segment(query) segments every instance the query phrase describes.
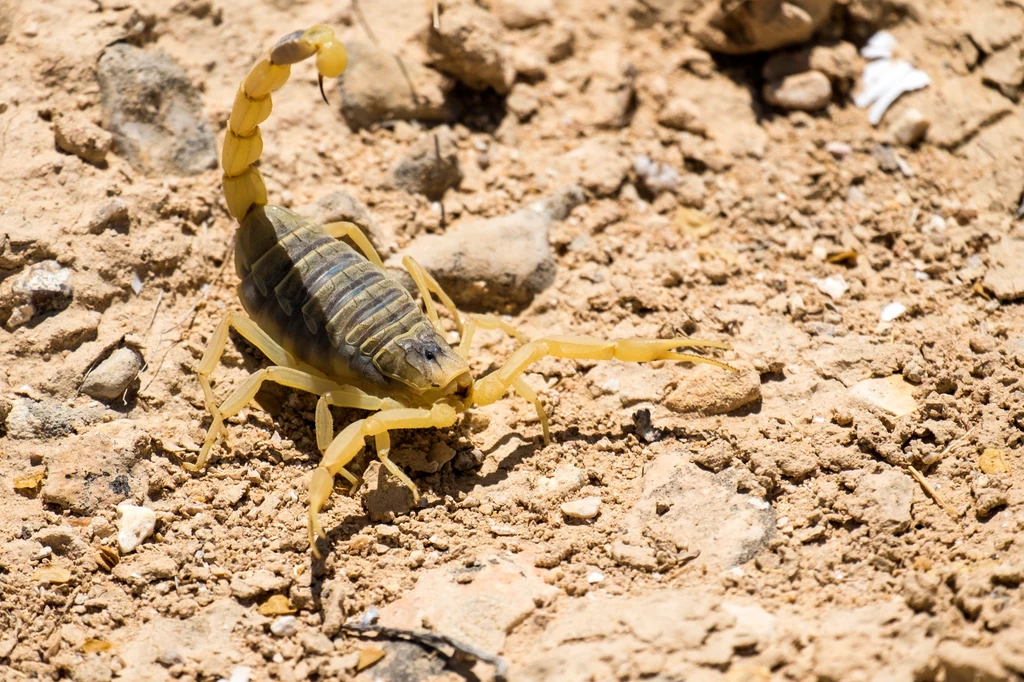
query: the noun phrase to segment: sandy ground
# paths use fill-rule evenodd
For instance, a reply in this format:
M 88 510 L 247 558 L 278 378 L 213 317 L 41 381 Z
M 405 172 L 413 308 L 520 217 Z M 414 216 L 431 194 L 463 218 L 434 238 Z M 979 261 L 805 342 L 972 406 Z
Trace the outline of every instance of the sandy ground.
M 503 674 L 485 655 L 501 656 L 510 680 L 994 681 L 1024 678 L 1022 419 L 1024 244 L 1019 208 L 1024 184 L 1024 119 L 1017 99 L 1024 80 L 1024 9 L 1015 1 L 763 3 L 815 21 L 816 37 L 793 48 L 748 54 L 708 28 L 713 4 L 682 0 L 543 0 L 442 4 L 442 27 L 468 12 L 467 31 L 445 42 L 430 26 L 430 4 L 407 0 L 351 3 L 185 0 L 179 3 L 0 0 L 0 381 L 0 680 L 492 680 Z M 318 214 L 357 215 L 391 263 L 406 250 L 422 258 L 468 309 L 501 313 L 525 334 L 579 333 L 605 337 L 688 335 L 732 344 L 711 354 L 741 370 L 734 375 L 707 365 L 542 360 L 526 376 L 552 414 L 553 443 L 544 446 L 532 407 L 512 394 L 446 430 L 396 433 L 395 455 L 424 493 L 418 508 L 365 450 L 351 468 L 365 480 L 352 497 L 340 484 L 322 517 L 330 538 L 316 561 L 306 539 L 305 491 L 317 459 L 311 396 L 269 386 L 235 418 L 205 471 L 188 473 L 209 422 L 194 373 L 213 328 L 237 303 L 232 234 L 215 164 L 234 93 L 255 56 L 287 32 L 323 22 L 353 47 L 348 81 L 325 83 L 330 107 L 320 101 L 312 65 L 297 65 L 263 130 L 270 201 Z M 897 54 L 929 75 L 932 85 L 900 98 L 876 128 L 852 102 L 866 62 L 856 51 L 881 27 L 899 39 Z M 221 397 L 268 361 L 235 335 L 214 377 Z M 485 332 L 471 362 L 478 375 L 500 365 L 515 345 L 499 333 Z M 346 624 L 374 619 L 383 627 L 438 633 L 452 641 L 354 633 Z M 362 415 L 338 409 L 338 426 Z

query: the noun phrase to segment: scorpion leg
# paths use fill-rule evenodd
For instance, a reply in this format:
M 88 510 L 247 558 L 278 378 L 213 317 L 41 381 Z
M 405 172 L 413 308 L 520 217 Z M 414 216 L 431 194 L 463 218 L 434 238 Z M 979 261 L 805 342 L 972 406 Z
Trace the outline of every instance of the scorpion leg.
M 537 397 L 522 380 L 522 375 L 531 364 L 547 356 L 571 359 L 606 360 L 614 359 L 633 362 L 648 362 L 658 360 L 671 360 L 709 364 L 734 372 L 738 370 L 726 364 L 709 358 L 686 353 L 679 353 L 675 349 L 685 347 L 702 347 L 730 349 L 725 343 L 684 338 L 664 339 L 648 339 L 642 338 L 613 341 L 587 337 L 555 336 L 532 341 L 519 348 L 502 367 L 476 381 L 473 389 L 474 405 L 487 405 L 498 401 L 509 388 L 514 388 L 526 399 L 539 404 Z M 546 444 L 549 439 L 544 418 L 542 420 Z
M 213 393 L 210 382 L 210 376 L 220 360 L 226 346 L 229 329 L 233 328 L 244 338 L 257 348 L 276 365 L 298 369 L 313 375 L 319 375 L 317 371 L 302 364 L 270 337 L 249 318 L 236 314 L 228 314 L 217 327 L 210 339 L 197 371 L 198 378 L 202 389 L 206 406 L 213 420 L 198 459 L 195 465 L 186 464 L 185 468 L 191 470 L 201 469 L 205 465 L 211 448 L 224 432 L 223 414 Z
M 334 430 L 333 419 L 329 407 L 335 406 L 373 411 L 398 408 L 402 406 L 393 400 L 377 398 L 355 388 L 346 386 L 323 394 L 318 401 L 315 414 L 316 434 L 318 448 L 322 455 L 334 438 Z M 350 494 L 355 492 L 360 482 L 359 478 L 342 467 L 338 473 L 348 480 L 351 485 Z
M 378 254 L 360 227 L 353 223 L 345 221 L 329 223 L 323 225 L 323 229 L 332 237 L 336 239 L 348 238 L 356 245 L 361 253 L 370 261 L 376 265 L 383 268 L 383 263 Z
M 443 332 L 431 294 L 436 294 L 441 301 L 454 317 L 457 330 L 459 334 L 463 334 L 464 328 L 460 313 L 454 303 L 432 275 L 421 266 L 410 256 L 405 256 L 402 261 L 403 265 L 414 280 L 423 300 L 428 317 L 439 332 Z
M 429 409 L 415 408 L 400 408 L 387 410 L 350 424 L 337 435 L 326 450 L 320 465 L 313 473 L 309 493 L 309 540 L 315 556 L 320 557 L 315 541 L 317 536 L 326 537 L 319 521 L 319 513 L 333 491 L 333 477 L 360 452 L 365 443 L 365 437 L 374 436 L 382 464 L 411 490 L 417 501 L 419 496 L 415 484 L 388 457 L 390 442 L 388 431 L 396 429 L 431 428 L 441 428 L 453 425 L 457 418 L 456 409 L 444 403 L 437 403 Z

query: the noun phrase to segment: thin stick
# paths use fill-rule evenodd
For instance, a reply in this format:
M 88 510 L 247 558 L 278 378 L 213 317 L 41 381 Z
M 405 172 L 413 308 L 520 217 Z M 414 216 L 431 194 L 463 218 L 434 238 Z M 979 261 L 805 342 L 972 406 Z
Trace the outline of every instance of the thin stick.
M 923 489 L 949 516 L 955 520 L 959 517 L 955 510 L 951 508 L 920 472 L 913 465 L 908 465 L 907 470 L 915 480 L 920 484 Z
M 374 633 L 386 637 L 410 640 L 429 646 L 437 651 L 444 647 L 448 647 L 465 656 L 479 660 L 493 666 L 495 670 L 494 679 L 498 682 L 506 682 L 508 672 L 508 663 L 501 657 L 484 651 L 472 645 L 447 636 L 428 631 L 400 629 L 377 625 L 372 623 L 343 624 L 342 629 L 359 634 Z

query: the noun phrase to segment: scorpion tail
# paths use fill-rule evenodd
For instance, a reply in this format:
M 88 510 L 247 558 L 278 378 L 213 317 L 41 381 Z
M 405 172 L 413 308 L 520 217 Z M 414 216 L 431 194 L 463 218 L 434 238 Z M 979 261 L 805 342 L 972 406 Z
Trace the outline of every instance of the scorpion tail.
M 223 181 L 225 196 L 230 214 L 241 222 L 253 206 L 268 204 L 266 187 L 261 174 L 253 165 L 261 157 L 263 146 L 259 125 L 270 115 L 272 106 L 270 93 L 284 85 L 289 78 L 291 65 L 315 56 L 322 94 L 322 79 L 338 77 L 347 66 L 347 54 L 345 48 L 334 36 L 332 29 L 319 24 L 305 31 L 298 31 L 284 37 L 270 50 L 262 56 L 242 82 L 236 95 L 230 116 L 222 153 Z

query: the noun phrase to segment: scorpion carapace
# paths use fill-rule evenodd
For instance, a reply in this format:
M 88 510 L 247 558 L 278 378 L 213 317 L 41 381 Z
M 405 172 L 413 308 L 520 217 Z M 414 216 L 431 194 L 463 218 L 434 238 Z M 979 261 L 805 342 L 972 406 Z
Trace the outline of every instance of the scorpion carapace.
M 434 278 L 408 256 L 402 261 L 419 290 L 422 308 L 384 268 L 378 254 L 358 226 L 345 222 L 317 225 L 284 208 L 268 205 L 265 183 L 255 166 L 263 147 L 259 126 L 271 113 L 271 93 L 288 81 L 291 65 L 315 56 L 322 91 L 324 78 L 338 77 L 347 65 L 347 53 L 328 26 L 318 26 L 288 35 L 258 60 L 238 90 L 228 124 L 222 158 L 224 190 L 229 213 L 239 221 L 235 255 L 240 299 L 249 317 L 231 313 L 215 329 L 197 372 L 212 423 L 193 470 L 201 469 L 225 430 L 224 421 L 251 401 L 265 380 L 319 395 L 315 414 L 316 440 L 323 458 L 314 472 L 309 490 L 309 537 L 315 555 L 317 535 L 324 536 L 318 514 L 333 491 L 335 475 L 343 475 L 355 488 L 359 480 L 345 468 L 372 435 L 381 464 L 419 497 L 415 483 L 389 458 L 390 430 L 447 427 L 471 407 L 492 404 L 512 389 L 533 405 L 539 415 L 545 444 L 550 439 L 547 415 L 537 395 L 522 378 L 526 369 L 546 356 L 574 359 L 634 361 L 674 360 L 707 363 L 729 370 L 734 369 L 716 360 L 677 351 L 684 347 L 729 348 L 725 343 L 684 338 L 605 340 L 590 337 L 554 336 L 529 341 L 506 321 L 491 315 L 461 314 Z M 273 365 L 250 375 L 222 404 L 216 401 L 209 378 L 223 353 L 231 327 L 265 354 Z M 502 330 L 521 344 L 502 367 L 474 381 L 467 358 L 477 328 Z M 334 434 L 331 405 L 376 412 Z M 461 340 L 455 349 L 445 342 L 433 295 L 450 311 Z

